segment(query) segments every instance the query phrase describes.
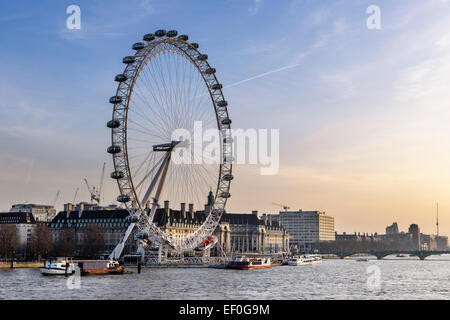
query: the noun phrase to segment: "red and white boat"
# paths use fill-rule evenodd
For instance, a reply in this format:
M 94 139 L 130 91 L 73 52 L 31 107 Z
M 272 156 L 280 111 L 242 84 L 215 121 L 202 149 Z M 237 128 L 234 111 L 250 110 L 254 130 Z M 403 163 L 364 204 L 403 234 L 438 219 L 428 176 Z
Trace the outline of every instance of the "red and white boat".
M 271 258 L 269 257 L 254 257 L 236 256 L 234 260 L 228 263 L 226 267 L 228 269 L 236 269 L 243 270 L 260 269 L 271 268 Z

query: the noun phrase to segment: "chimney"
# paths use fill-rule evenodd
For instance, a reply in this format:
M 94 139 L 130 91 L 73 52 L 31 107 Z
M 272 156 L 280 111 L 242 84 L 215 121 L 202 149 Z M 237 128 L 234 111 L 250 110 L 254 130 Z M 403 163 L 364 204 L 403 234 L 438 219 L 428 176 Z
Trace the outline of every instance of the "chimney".
M 253 210 L 252 213 L 252 214 L 257 215 L 258 213 L 258 211 L 257 210 Z
M 73 204 L 71 203 L 66 203 L 68 204 L 64 204 L 64 211 L 73 211 Z
M 181 203 L 181 214 L 183 217 L 183 219 L 186 219 L 186 216 L 185 203 Z
M 164 201 L 164 208 L 167 215 L 167 218 L 171 217 L 170 216 L 169 201 L 165 200 L 167 201 Z
M 189 214 L 192 220 L 194 220 L 194 215 L 193 206 L 194 206 L 191 202 L 189 205 Z

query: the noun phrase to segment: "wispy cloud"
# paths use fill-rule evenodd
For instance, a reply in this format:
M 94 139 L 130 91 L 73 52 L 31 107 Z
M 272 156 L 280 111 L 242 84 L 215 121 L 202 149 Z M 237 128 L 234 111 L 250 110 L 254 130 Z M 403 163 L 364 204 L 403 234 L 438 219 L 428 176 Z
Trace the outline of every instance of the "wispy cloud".
M 243 80 L 235 82 L 225 86 L 224 88 L 229 88 L 237 86 L 250 81 L 265 77 L 272 74 L 286 70 L 294 68 L 299 66 L 301 64 L 295 64 L 297 65 L 292 65 L 286 66 L 273 70 L 259 74 Z
M 253 0 L 253 4 L 252 5 L 248 10 L 250 14 L 254 15 L 258 13 L 263 3 L 263 0 Z

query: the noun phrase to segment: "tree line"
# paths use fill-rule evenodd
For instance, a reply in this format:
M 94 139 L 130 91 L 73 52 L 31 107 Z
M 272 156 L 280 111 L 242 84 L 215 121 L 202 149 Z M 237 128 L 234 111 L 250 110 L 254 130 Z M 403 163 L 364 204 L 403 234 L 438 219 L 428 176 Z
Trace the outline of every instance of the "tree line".
M 21 247 L 20 242 L 18 228 L 14 225 L 0 225 L 0 259 L 7 261 L 18 257 L 29 260 L 39 260 L 51 256 L 63 256 L 85 258 L 94 258 L 105 252 L 105 242 L 103 229 L 96 224 L 92 224 L 76 233 L 74 228 L 66 228 L 56 231 L 57 235 L 55 242 L 50 229 L 44 223 L 38 223 L 34 228 L 29 239 L 26 246 Z
M 395 239 L 382 241 L 378 239 L 374 238 L 366 238 L 362 239 L 337 239 L 334 241 L 324 241 L 317 244 L 317 249 L 322 253 L 354 252 L 366 252 L 389 251 L 408 251 L 415 250 L 416 246 L 412 241 L 408 239 L 402 240 Z

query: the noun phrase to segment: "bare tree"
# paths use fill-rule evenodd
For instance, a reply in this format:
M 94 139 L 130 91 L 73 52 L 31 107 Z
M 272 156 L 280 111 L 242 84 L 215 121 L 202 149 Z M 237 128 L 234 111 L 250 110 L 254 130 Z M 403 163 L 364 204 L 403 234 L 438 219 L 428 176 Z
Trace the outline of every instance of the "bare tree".
M 65 228 L 63 229 L 58 231 L 58 234 L 57 241 L 55 244 L 55 253 L 60 256 L 65 256 L 70 257 L 75 255 L 76 253 L 76 248 L 77 242 L 76 233 L 74 229 L 72 228 Z
M 13 257 L 15 252 L 19 249 L 19 239 L 17 234 L 17 230 L 16 226 L 12 225 L 0 225 L 0 255 L 3 259 L 7 260 Z
M 81 255 L 84 257 L 89 257 L 91 258 L 103 252 L 105 249 L 104 233 L 102 228 L 95 224 L 92 224 L 85 228 L 83 234 L 83 238 L 81 248 Z
M 42 223 L 38 223 L 31 235 L 30 252 L 40 260 L 42 256 L 46 256 L 52 251 L 54 247 L 53 242 L 51 231 Z

